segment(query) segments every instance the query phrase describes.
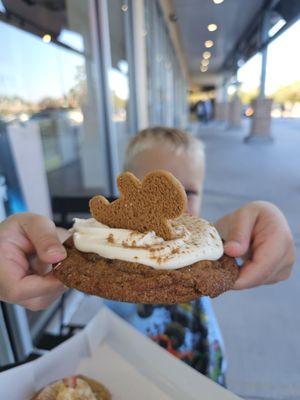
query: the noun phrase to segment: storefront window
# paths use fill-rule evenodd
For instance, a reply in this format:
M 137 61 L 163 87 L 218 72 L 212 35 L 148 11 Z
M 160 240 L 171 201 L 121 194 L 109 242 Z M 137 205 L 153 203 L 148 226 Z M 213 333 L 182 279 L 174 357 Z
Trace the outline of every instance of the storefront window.
M 104 132 L 100 127 L 102 121 L 99 98 L 102 94 L 98 83 L 99 67 L 96 63 L 90 28 L 90 17 L 94 2 L 75 0 L 71 2 L 45 2 L 40 4 L 32 3 L 3 1 L 0 26 L 0 45 L 2 50 L 0 54 L 0 121 L 8 136 L 15 135 L 24 137 L 23 132 L 27 132 L 26 146 L 38 149 L 40 140 L 43 151 L 41 158 L 44 164 L 35 163 L 35 171 L 45 168 L 51 197 L 59 195 L 79 195 L 89 189 L 100 192 L 109 192 L 108 176 L 105 155 L 105 143 L 99 132 Z M 9 141 L 15 158 L 19 158 L 20 141 L 15 145 Z M 33 155 L 28 149 L 28 158 L 32 158 L 33 166 L 37 158 L 37 150 Z M 49 214 L 49 204 L 38 212 Z M 117 113 L 121 119 L 123 103 L 121 108 Z M 30 201 L 25 201 L 30 210 Z M 43 195 L 39 193 L 41 203 Z M 100 156 L 102 149 L 104 154 Z
M 156 1 L 145 0 L 145 14 L 147 38 L 148 88 L 148 100 L 149 118 L 151 125 L 161 124 L 182 127 L 186 125 L 186 83 L 184 78 L 178 61 L 159 5 Z
M 95 17 L 95 2 L 91 0 L 83 2 L 79 0 L 52 2 L 38 2 L 8 1 L 2 0 L 0 11 L 0 203 L 0 218 L 19 211 L 29 211 L 46 215 L 55 219 L 57 211 L 52 208 L 55 199 L 70 199 L 81 196 L 88 211 L 88 199 L 97 192 L 109 196 L 109 169 L 107 165 L 107 147 L 103 125 L 104 114 L 101 108 L 100 68 L 96 51 L 97 29 L 91 29 L 91 19 Z M 27 312 L 28 323 L 32 337 L 36 336 L 53 310 L 51 306 L 47 311 L 36 313 Z M 66 222 L 71 223 L 71 217 Z M 96 25 L 95 19 L 92 24 Z

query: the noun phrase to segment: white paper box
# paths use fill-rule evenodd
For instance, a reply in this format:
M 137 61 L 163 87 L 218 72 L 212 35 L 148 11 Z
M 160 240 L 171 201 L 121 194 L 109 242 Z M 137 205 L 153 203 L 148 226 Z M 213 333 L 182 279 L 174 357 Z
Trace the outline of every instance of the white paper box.
M 81 373 L 100 381 L 111 391 L 113 400 L 197 400 L 233 400 L 239 398 L 213 382 L 174 357 L 149 339 L 143 336 L 127 323 L 104 306 L 85 329 L 50 352 L 38 359 L 27 364 L 7 371 L 0 374 L 0 400 L 28 400 L 35 392 L 48 383 L 74 373 Z

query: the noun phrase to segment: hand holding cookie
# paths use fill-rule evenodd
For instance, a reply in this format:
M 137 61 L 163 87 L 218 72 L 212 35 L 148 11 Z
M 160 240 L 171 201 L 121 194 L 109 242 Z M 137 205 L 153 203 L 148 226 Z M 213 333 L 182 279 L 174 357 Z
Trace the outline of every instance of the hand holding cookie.
M 241 257 L 245 260 L 239 276 L 234 286 L 234 289 L 246 289 L 260 285 L 276 283 L 286 279 L 290 276 L 293 265 L 295 261 L 295 249 L 293 239 L 287 222 L 281 211 L 274 205 L 270 203 L 261 201 L 256 201 L 248 204 L 221 219 L 215 224 L 226 241 L 224 248 L 226 254 L 233 257 Z
M 60 242 L 54 223 L 44 216 L 28 213 L 14 214 L 0 224 L 0 300 L 13 303 L 17 303 L 26 307 L 32 310 L 37 310 L 45 308 L 55 300 L 65 289 L 63 285 L 58 279 L 54 277 L 52 272 L 46 271 L 50 264 L 60 261 L 66 257 L 66 251 Z

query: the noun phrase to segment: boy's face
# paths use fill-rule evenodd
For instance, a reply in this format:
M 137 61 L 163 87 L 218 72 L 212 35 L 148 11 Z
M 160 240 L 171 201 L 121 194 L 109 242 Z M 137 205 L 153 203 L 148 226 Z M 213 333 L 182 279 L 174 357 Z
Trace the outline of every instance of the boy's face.
M 159 147 L 148 150 L 146 150 L 137 155 L 133 163 L 131 170 L 140 180 L 149 172 L 158 169 L 163 169 L 172 173 L 182 184 L 185 188 L 188 200 L 188 211 L 192 214 L 197 216 L 200 211 L 202 196 L 202 192 L 205 169 L 204 160 L 201 156 L 189 155 L 184 152 L 177 155 L 171 152 L 170 149 L 162 147 Z

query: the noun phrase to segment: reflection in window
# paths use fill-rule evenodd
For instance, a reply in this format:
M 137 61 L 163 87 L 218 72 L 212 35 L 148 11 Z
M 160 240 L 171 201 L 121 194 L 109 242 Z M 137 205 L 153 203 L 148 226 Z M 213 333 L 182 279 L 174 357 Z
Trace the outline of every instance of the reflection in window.
M 127 118 L 127 112 L 126 110 L 129 97 L 129 93 L 128 80 L 127 75 L 121 72 L 120 70 L 115 68 L 111 68 L 109 72 L 109 85 L 112 92 L 113 103 L 114 109 L 112 117 L 114 122 L 126 122 Z
M 128 5 L 121 0 L 108 1 L 109 30 L 111 51 L 111 68 L 108 74 L 109 78 L 109 86 L 111 91 L 112 105 L 112 119 L 115 125 L 118 143 L 119 157 L 119 163 L 122 164 L 124 149 L 128 140 L 130 131 L 129 121 L 129 74 L 128 57 L 126 45 L 125 19 L 129 10 Z
M 5 123 L 35 121 L 39 126 L 42 137 L 46 167 L 48 171 L 59 167 L 78 158 L 79 127 L 83 120 L 81 109 L 85 96 L 85 78 L 84 56 L 57 46 L 51 43 L 47 44 L 38 37 L 2 22 L 0 22 L 0 47 L 5 50 L 0 57 L 0 120 Z
M 82 36 L 78 33 L 67 29 L 63 29 L 58 37 L 58 41 L 67 45 L 76 50 L 83 52 L 84 48 L 84 45 Z

